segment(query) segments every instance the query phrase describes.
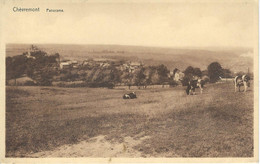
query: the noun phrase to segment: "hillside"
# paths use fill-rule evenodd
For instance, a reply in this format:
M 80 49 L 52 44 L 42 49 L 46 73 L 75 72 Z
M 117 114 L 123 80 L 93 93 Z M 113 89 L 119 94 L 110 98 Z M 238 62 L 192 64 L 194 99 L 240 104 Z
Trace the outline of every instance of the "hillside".
M 177 67 L 182 70 L 189 66 L 198 67 L 202 69 L 206 69 L 208 65 L 212 62 L 216 61 L 220 63 L 222 67 L 227 68 L 235 72 L 243 71 L 246 72 L 249 68 L 252 72 L 253 68 L 253 49 L 245 48 L 207 48 L 203 49 L 195 48 L 168 48 L 150 47 L 134 46 L 112 45 L 73 45 L 51 44 L 35 44 L 36 46 L 50 54 L 58 52 L 63 59 L 69 59 L 81 61 L 87 58 L 94 58 L 98 57 L 111 58 L 120 60 L 141 61 L 146 65 L 153 65 L 164 64 L 171 70 Z M 12 56 L 21 54 L 29 48 L 30 44 L 6 44 L 6 56 Z
M 197 95 L 189 96 L 185 95 L 185 87 L 140 89 L 135 91 L 139 98 L 127 101 L 120 97 L 128 91 L 120 89 L 88 88 L 33 87 L 6 87 L 6 157 L 49 157 L 68 157 L 129 157 L 156 157 L 160 158 L 187 157 L 252 157 L 254 152 L 254 126 L 253 121 L 254 87 L 250 88 L 248 92 L 244 93 L 234 92 L 232 82 L 214 84 L 208 84 L 201 95 L 197 89 Z M 100 136 L 104 140 L 99 140 Z

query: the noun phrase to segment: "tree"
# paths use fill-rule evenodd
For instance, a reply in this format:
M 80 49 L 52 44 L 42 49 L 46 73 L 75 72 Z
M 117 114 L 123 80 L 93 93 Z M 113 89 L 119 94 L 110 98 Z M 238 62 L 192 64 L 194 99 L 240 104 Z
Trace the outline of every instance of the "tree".
M 18 56 L 11 57 L 7 57 L 6 60 L 6 78 L 7 80 L 12 79 L 14 79 L 16 84 L 16 78 L 17 78 L 21 77 L 25 72 L 26 74 L 25 70 L 26 72 L 26 66 L 27 58 L 25 56 L 21 55 L 16 55 Z
M 144 86 L 146 81 L 146 75 L 144 73 L 145 69 L 142 67 L 136 74 L 135 79 L 135 83 L 134 81 L 135 85 L 140 86 Z
M 185 70 L 184 72 L 185 76 L 191 74 L 193 75 L 194 73 L 194 68 L 192 66 L 188 66 Z
M 129 90 L 130 88 L 133 84 L 133 73 L 129 72 L 126 71 L 123 75 L 122 77 L 122 81 L 126 84 L 125 85 L 129 86 L 128 87 Z
M 193 73 L 195 76 L 201 77 L 202 75 L 202 70 L 201 72 L 200 68 L 194 68 Z
M 165 65 L 162 64 L 157 67 L 157 71 L 159 76 L 159 83 L 162 84 L 169 81 L 168 74 L 170 72 Z
M 202 75 L 202 70 L 201 72 L 200 68 L 193 68 L 192 66 L 188 66 L 185 70 L 184 72 L 185 76 L 192 76 L 190 75 L 195 76 L 201 77 Z
M 187 86 L 190 80 L 191 81 L 193 78 L 193 74 L 189 73 L 190 74 L 186 74 L 183 78 L 181 82 L 183 86 Z
M 201 72 L 200 68 L 193 68 L 192 66 L 188 66 L 185 70 L 184 72 L 184 76 L 182 80 L 182 82 L 181 80 L 183 86 L 187 86 L 190 80 L 191 81 L 193 79 L 197 79 L 194 77 L 200 77 L 201 79 L 202 75 L 202 70 Z
M 115 85 L 116 85 L 116 84 L 121 82 L 120 76 L 122 75 L 122 72 L 121 72 L 117 69 L 113 67 L 112 68 L 110 74 L 110 83 L 111 83 Z
M 194 76 L 195 71 L 193 70 L 195 70 L 192 66 L 188 66 L 185 70 L 184 72 L 184 76 L 182 80 L 183 81 L 181 81 L 183 86 L 187 86 L 190 80 L 192 80 Z
M 214 83 L 219 80 L 220 76 L 224 75 L 223 74 L 223 70 L 221 66 L 218 62 L 215 62 L 211 63 L 208 67 L 208 75 L 210 79 L 210 82 L 213 83 Z
M 156 83 L 157 80 L 158 82 L 157 77 L 155 77 L 156 73 L 156 67 L 154 66 L 150 66 L 145 70 L 148 70 L 148 74 L 146 80 L 146 85 L 150 85 Z

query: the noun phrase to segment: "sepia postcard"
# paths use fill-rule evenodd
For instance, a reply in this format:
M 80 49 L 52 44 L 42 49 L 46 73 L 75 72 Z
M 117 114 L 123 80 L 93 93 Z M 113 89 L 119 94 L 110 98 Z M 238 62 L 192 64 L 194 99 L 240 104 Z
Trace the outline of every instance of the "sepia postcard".
M 258 0 L 175 0 L 171 1 L 151 0 L 107 0 L 59 0 L 55 1 L 45 0 L 40 1 L 24 0 L 0 0 L 0 42 L 1 68 L 0 155 L 0 163 L 174 163 L 224 163 L 240 163 L 259 162 L 259 106 L 258 33 Z

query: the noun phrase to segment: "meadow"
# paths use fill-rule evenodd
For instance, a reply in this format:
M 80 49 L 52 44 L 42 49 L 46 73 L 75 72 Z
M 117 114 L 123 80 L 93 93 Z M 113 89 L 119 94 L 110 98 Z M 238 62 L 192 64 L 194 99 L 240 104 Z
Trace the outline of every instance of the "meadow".
M 6 87 L 6 157 L 252 157 L 254 149 L 253 134 L 253 115 L 254 111 L 253 104 L 253 87 L 249 88 L 249 92 L 234 92 L 233 83 L 207 84 L 202 95 L 197 89 L 197 95 L 187 96 L 184 87 L 180 86 L 172 88 L 155 88 L 135 90 L 96 88 L 68 88 L 30 86 Z M 122 99 L 123 94 L 134 90 L 137 95 L 137 99 L 126 100 Z

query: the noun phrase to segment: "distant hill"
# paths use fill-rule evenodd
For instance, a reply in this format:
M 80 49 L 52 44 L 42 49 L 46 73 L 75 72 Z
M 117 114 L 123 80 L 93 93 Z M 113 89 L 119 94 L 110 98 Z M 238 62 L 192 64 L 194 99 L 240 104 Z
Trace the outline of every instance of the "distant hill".
M 227 68 L 235 72 L 243 71 L 246 72 L 249 68 L 252 72 L 253 68 L 253 49 L 247 48 L 206 48 L 202 49 L 196 48 L 171 48 L 149 47 L 135 46 L 113 45 L 86 45 L 44 44 L 34 44 L 40 49 L 50 54 L 59 53 L 63 59 L 68 59 L 82 61 L 87 58 L 95 58 L 99 57 L 106 58 L 121 60 L 138 61 L 142 61 L 146 65 L 155 65 L 164 64 L 171 70 L 178 68 L 182 70 L 189 66 L 198 67 L 202 69 L 202 70 L 206 69 L 209 64 L 216 61 L 220 63 L 223 68 Z M 13 56 L 21 54 L 26 51 L 32 45 L 28 44 L 6 44 L 6 56 Z

